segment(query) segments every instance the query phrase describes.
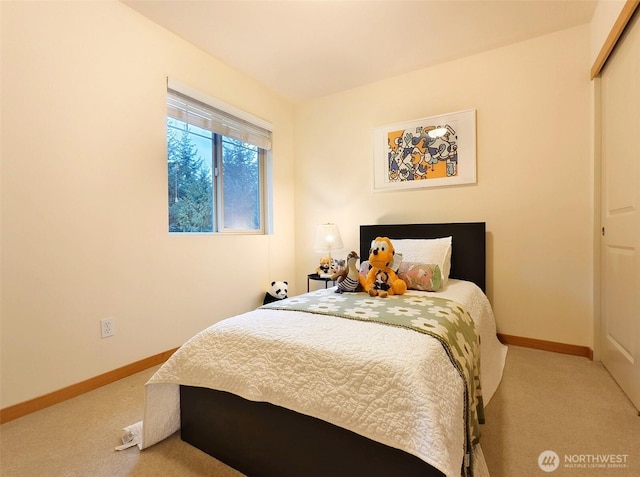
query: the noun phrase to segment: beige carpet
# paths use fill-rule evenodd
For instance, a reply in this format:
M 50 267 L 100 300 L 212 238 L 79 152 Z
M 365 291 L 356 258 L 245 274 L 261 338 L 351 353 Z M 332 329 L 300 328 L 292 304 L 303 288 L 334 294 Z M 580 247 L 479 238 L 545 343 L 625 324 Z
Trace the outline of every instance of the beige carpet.
M 640 477 L 640 418 L 636 410 L 601 363 L 578 357 L 511 346 L 508 352 L 504 376 L 499 388 L 486 410 L 487 423 L 483 428 L 481 443 L 491 475 L 497 477 L 548 475 L 559 476 Z M 553 472 L 542 472 L 538 466 L 538 455 L 547 450 L 554 451 L 559 457 L 559 467 Z M 626 467 L 600 467 L 595 460 L 611 459 L 616 461 L 626 459 Z
M 531 476 L 539 475 L 617 477 L 640 476 L 640 416 L 601 365 L 582 358 L 510 346 L 503 381 L 486 410 L 487 423 L 483 428 L 482 446 L 492 477 Z M 143 385 L 153 372 L 154 368 L 36 413 L 0 426 L 0 476 L 51 476 L 105 477 L 122 476 L 206 476 L 237 477 L 241 475 L 218 461 L 182 442 L 177 434 L 144 452 L 134 448 L 119 452 L 113 450 L 119 442 L 122 427 L 142 418 Z M 543 472 L 538 465 L 538 456 L 545 450 L 553 450 L 558 456 L 559 467 L 552 473 Z M 626 455 L 625 467 L 595 467 L 593 460 L 612 455 L 618 460 Z M 565 459 L 571 460 L 574 467 L 565 467 Z

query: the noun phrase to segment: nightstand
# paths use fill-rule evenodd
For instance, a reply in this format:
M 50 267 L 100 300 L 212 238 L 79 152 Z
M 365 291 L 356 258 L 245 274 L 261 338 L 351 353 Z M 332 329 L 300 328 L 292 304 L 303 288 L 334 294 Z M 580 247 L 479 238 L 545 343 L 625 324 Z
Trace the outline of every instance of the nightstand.
M 323 281 L 325 285 L 325 288 L 328 288 L 328 282 L 332 282 L 332 285 L 335 285 L 335 280 L 332 280 L 331 277 L 322 277 L 317 273 L 307 274 L 307 292 L 311 291 L 310 290 L 310 282 L 311 280 L 318 281 Z

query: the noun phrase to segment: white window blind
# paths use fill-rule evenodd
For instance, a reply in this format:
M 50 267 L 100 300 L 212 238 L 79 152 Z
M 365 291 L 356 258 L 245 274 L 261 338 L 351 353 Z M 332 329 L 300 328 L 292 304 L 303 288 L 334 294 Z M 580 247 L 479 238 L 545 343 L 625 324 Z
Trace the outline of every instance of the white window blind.
M 265 150 L 271 150 L 271 128 L 269 123 L 223 103 L 217 100 L 205 96 L 168 79 L 167 110 L 167 115 L 174 118 L 227 137 L 239 140 L 245 143 L 253 145 Z

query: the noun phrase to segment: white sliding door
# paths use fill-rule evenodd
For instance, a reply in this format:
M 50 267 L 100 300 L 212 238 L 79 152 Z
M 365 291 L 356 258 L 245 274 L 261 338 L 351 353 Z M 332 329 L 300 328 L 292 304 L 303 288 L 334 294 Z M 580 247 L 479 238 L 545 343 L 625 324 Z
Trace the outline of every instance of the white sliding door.
M 602 111 L 602 218 L 603 232 L 601 246 L 602 268 L 602 321 L 601 332 L 602 362 L 637 408 L 640 409 L 640 12 L 635 13 L 601 73 Z

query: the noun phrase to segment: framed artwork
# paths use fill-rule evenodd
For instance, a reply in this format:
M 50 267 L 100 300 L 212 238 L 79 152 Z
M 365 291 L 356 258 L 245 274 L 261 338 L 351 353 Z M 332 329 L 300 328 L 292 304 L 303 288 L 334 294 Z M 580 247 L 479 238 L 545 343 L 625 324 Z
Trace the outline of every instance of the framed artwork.
M 423 118 L 408 122 L 389 125 L 376 128 L 374 135 L 374 189 L 379 191 L 447 186 L 476 183 L 476 109 Z

